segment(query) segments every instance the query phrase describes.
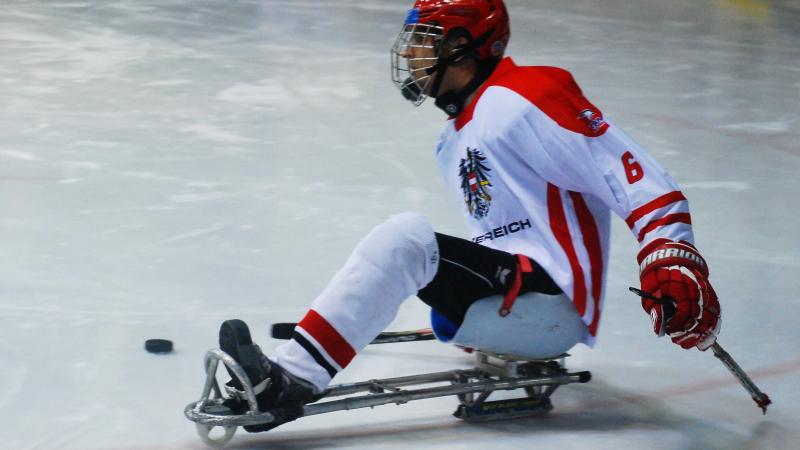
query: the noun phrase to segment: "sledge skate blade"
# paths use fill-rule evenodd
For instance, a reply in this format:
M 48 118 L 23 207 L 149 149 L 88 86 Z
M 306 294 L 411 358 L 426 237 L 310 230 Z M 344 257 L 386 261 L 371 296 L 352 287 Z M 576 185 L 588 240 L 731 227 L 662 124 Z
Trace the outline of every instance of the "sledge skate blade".
M 554 408 L 549 398 L 520 398 L 518 399 L 513 399 L 485 402 L 475 405 L 470 405 L 460 404 L 453 415 L 467 422 L 481 422 L 537 416 L 546 414 Z

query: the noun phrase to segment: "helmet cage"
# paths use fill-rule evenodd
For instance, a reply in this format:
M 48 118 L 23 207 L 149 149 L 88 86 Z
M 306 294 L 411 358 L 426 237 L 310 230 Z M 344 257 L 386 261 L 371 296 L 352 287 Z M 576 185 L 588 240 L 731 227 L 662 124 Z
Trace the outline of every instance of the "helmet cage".
M 425 23 L 411 23 L 404 26 L 398 36 L 392 48 L 391 54 L 392 82 L 400 89 L 404 96 L 417 107 L 427 98 L 426 92 L 436 73 L 444 27 Z

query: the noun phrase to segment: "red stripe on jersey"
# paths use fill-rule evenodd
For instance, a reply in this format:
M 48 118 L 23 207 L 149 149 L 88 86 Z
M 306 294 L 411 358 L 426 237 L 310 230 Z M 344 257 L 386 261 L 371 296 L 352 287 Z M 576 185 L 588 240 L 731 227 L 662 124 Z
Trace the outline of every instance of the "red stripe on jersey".
M 635 209 L 625 220 L 629 227 L 629 228 L 633 229 L 636 221 L 637 221 L 646 215 L 658 209 L 679 201 L 683 201 L 687 200 L 681 191 L 674 191 L 661 196 Z
M 646 234 L 657 228 L 676 223 L 680 223 L 691 224 L 691 218 L 689 213 L 676 213 L 674 214 L 669 214 L 659 219 L 650 222 L 640 230 L 638 237 L 639 242 L 643 241 Z
M 556 239 L 566 254 L 573 274 L 573 294 L 572 299 L 580 315 L 583 316 L 586 309 L 586 288 L 584 272 L 578 260 L 578 257 L 574 247 L 569 229 L 560 194 L 560 189 L 552 184 L 548 183 L 547 197 L 549 220 L 552 231 Z
M 341 368 L 346 367 L 356 354 L 354 349 L 328 321 L 313 309 L 309 309 L 305 317 L 297 324 L 316 340 Z
M 592 336 L 596 336 L 597 331 L 599 324 L 602 287 L 603 262 L 599 231 L 593 215 L 589 209 L 582 195 L 576 192 L 570 192 L 583 238 L 583 241 L 588 253 L 591 266 L 592 296 L 594 303 L 594 310 L 593 319 L 589 327 L 589 331 Z

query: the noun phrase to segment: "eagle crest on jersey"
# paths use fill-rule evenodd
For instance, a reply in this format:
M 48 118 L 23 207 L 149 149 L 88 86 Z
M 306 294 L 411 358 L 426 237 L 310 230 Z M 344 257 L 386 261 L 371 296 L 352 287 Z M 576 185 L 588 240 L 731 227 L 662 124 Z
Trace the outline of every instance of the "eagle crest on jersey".
M 464 195 L 464 201 L 470 214 L 475 218 L 479 220 L 488 214 L 491 202 L 491 196 L 488 189 L 492 185 L 489 179 L 489 173 L 491 170 L 486 163 L 486 157 L 477 149 L 471 149 L 467 146 L 467 159 L 461 159 L 459 166 L 459 173 L 461 177 L 461 185 Z

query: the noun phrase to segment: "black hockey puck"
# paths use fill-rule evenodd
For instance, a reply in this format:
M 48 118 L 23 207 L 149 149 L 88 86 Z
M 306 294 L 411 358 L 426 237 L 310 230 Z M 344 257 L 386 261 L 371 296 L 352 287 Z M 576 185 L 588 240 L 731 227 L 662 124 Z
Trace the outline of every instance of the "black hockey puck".
M 169 340 L 163 339 L 149 339 L 145 341 L 145 350 L 151 353 L 161 354 L 166 353 L 172 352 L 173 348 L 173 342 Z

